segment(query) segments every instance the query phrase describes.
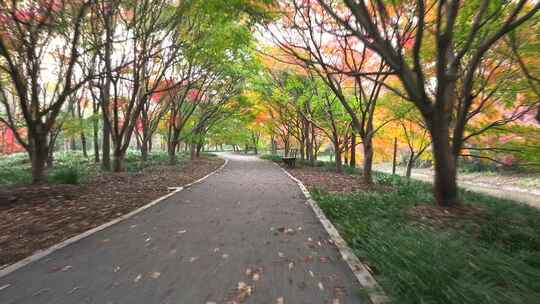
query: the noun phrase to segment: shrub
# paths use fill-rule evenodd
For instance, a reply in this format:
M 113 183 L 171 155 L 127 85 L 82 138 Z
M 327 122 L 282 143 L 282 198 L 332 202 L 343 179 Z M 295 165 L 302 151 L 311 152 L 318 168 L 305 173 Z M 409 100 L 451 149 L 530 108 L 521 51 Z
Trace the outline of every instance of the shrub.
M 79 168 L 71 166 L 66 167 L 62 167 L 54 170 L 49 174 L 49 181 L 53 183 L 64 184 L 69 184 L 76 185 L 81 182 L 81 173 Z
M 260 158 L 262 159 L 269 160 L 275 162 L 280 162 L 282 161 L 281 156 L 277 155 L 269 154 L 265 154 L 267 155 L 261 155 Z

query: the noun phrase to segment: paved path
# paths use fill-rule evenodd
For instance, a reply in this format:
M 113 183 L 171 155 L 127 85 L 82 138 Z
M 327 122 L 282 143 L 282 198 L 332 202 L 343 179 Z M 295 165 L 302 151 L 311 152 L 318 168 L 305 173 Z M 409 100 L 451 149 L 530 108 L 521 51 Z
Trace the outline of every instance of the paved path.
M 131 218 L 69 246 L 0 279 L 0 304 L 18 303 L 45 304 L 85 303 L 108 304 L 118 303 L 135 304 L 169 303 L 180 304 L 239 303 L 273 304 L 362 303 L 359 299 L 359 290 L 352 273 L 344 262 L 340 260 L 338 251 L 326 241 L 329 237 L 308 206 L 297 185 L 272 163 L 252 157 L 227 155 L 230 161 L 223 171 L 192 187 Z

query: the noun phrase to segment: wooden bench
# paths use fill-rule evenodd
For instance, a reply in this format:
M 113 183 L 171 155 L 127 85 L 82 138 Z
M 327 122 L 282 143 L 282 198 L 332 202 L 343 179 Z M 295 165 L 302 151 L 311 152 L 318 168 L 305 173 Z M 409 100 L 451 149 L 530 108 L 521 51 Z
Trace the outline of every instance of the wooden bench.
M 295 165 L 297 153 L 298 152 L 297 149 L 291 149 L 289 152 L 289 153 L 282 157 L 282 161 L 286 164 L 285 165 L 292 169 Z

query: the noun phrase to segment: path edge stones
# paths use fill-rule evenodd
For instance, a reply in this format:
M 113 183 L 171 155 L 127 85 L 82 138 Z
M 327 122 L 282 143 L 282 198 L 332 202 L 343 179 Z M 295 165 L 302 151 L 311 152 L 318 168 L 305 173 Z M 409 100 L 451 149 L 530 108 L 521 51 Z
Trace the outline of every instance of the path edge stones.
M 154 206 L 172 196 L 194 185 L 202 182 L 211 176 L 222 170 L 228 163 L 228 159 L 224 159 L 224 163 L 219 167 L 201 178 L 180 187 L 169 187 L 169 190 L 173 190 L 172 192 L 158 198 L 143 206 L 103 224 L 79 234 L 45 249 L 40 250 L 29 256 L 4 268 L 0 269 L 0 278 L 4 277 L 13 272 L 25 266 L 41 259 L 57 251 L 81 240 L 96 233 L 132 217 L 141 212 Z
M 380 304 L 389 303 L 389 299 L 373 276 L 369 272 L 366 267 L 358 258 L 339 233 L 335 227 L 325 215 L 316 202 L 311 196 L 309 192 L 303 183 L 285 169 L 274 162 L 273 163 L 277 166 L 291 179 L 297 184 L 304 195 L 308 203 L 318 219 L 325 229 L 341 254 L 342 258 L 347 264 L 357 279 L 362 288 L 366 290 L 368 298 L 372 304 Z

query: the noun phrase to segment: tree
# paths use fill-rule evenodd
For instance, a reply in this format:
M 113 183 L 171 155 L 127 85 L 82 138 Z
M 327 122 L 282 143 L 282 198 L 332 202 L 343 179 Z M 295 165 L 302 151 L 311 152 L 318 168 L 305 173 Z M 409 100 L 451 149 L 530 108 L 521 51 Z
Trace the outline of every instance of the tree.
M 0 102 L 7 117 L 0 117 L 1 121 L 12 129 L 18 141 L 28 153 L 32 163 L 32 183 L 42 183 L 45 179 L 45 164 L 52 148 L 49 144 L 51 133 L 63 106 L 71 95 L 91 79 L 93 75 L 74 81 L 80 54 L 88 51 L 80 47 L 81 35 L 91 1 L 53 1 L 22 3 L 18 1 L 0 1 Z M 25 127 L 25 134 L 21 134 L 21 125 Z
M 378 1 L 366 1 L 344 0 L 344 7 L 332 0 L 318 0 L 317 2 L 342 26 L 334 35 L 352 35 L 381 57 L 390 67 L 393 73 L 400 81 L 400 87 L 386 87 L 416 106 L 420 112 L 432 139 L 432 151 L 435 163 L 435 174 L 434 189 L 438 204 L 442 206 L 457 206 L 459 202 L 456 178 L 457 172 L 457 159 L 462 149 L 471 112 L 475 109 L 474 105 L 476 98 L 474 90 L 478 82 L 479 71 L 485 59 L 495 47 L 501 44 L 501 39 L 524 24 L 540 10 L 540 3 L 526 0 L 512 1 L 429 1 L 419 0 L 388 4 Z M 373 71 L 359 71 L 359 75 L 370 78 Z
M 290 62 L 304 67 L 319 76 L 334 93 L 351 118 L 354 135 L 360 136 L 364 154 L 362 170 L 364 180 L 367 184 L 372 183 L 373 139 L 377 132 L 386 122 L 378 126 L 374 126 L 374 119 L 377 102 L 381 93 L 383 84 L 388 75 L 388 66 L 381 57 L 368 50 L 365 44 L 353 37 L 349 36 L 332 35 L 328 33 L 338 30 L 339 26 L 326 11 L 310 2 L 296 1 L 282 1 L 280 7 L 285 13 L 279 24 L 266 27 L 273 40 L 286 54 L 296 59 Z M 369 68 L 374 69 L 373 78 L 362 77 L 358 72 Z

